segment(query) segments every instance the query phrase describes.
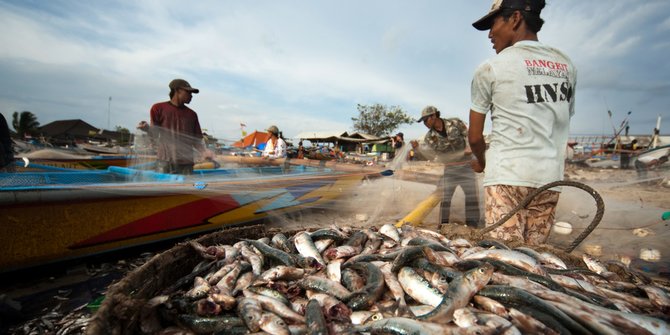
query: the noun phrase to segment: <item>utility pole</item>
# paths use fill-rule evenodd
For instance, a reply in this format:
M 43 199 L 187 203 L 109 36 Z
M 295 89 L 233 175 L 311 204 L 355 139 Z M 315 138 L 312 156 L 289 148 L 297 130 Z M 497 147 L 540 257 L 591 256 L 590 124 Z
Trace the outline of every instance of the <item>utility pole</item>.
M 110 126 L 110 122 L 111 104 L 112 98 L 113 97 L 109 96 L 108 103 L 108 116 L 107 129 L 110 130 L 111 130 Z

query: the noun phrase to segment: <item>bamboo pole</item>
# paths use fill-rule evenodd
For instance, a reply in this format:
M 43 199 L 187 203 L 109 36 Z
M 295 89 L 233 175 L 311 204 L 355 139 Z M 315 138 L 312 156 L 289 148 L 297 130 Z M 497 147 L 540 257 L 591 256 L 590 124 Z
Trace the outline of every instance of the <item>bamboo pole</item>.
M 417 207 L 402 219 L 395 224 L 399 228 L 406 224 L 411 224 L 412 226 L 416 226 L 422 223 L 423 220 L 433 209 L 442 199 L 442 193 L 441 189 L 438 189 L 420 203 L 419 203 Z

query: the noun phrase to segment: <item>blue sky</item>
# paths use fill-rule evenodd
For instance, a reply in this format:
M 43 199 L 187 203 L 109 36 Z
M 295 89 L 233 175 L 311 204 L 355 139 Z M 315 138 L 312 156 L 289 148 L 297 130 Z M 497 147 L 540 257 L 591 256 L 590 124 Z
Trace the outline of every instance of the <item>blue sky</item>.
M 190 1 L 29 1 L 0 1 L 0 17 L 5 31 L 0 37 L 0 110 L 9 121 L 14 111 L 32 111 L 42 125 L 60 119 L 82 119 L 99 128 L 122 126 L 132 130 L 139 121 L 146 120 L 152 103 L 168 100 L 168 82 L 174 78 L 183 78 L 202 91 L 189 104 L 198 114 L 203 128 L 227 142 L 240 138 L 240 123 L 247 124 L 247 131 L 262 130 L 275 123 L 289 138 L 306 131 L 353 131 L 351 117 L 358 116 L 356 105 L 377 103 L 401 107 L 411 116 L 418 116 L 425 105 L 436 105 L 444 115 L 459 117 L 467 121 L 470 102 L 470 84 L 474 68 L 495 54 L 485 32 L 476 31 L 470 24 L 488 11 L 490 0 L 343 1 Z M 651 134 L 658 115 L 663 116 L 662 133 L 669 134 L 670 120 L 670 0 L 623 1 L 548 0 L 542 16 L 547 21 L 539 36 L 541 42 L 558 47 L 570 55 L 578 68 L 577 109 L 571 123 L 571 133 L 612 134 L 612 125 L 606 110 L 613 111 L 613 121 L 617 126 L 631 110 L 630 133 Z M 426 130 L 419 123 L 400 127 L 409 139 L 421 136 Z

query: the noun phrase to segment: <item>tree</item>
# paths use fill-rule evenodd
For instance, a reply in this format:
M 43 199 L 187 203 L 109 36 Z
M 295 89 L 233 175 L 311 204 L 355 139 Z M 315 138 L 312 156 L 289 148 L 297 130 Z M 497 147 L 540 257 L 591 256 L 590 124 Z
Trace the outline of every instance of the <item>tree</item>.
M 24 138 L 27 134 L 31 136 L 36 136 L 39 132 L 38 128 L 40 124 L 37 120 L 37 117 L 33 113 L 28 111 L 24 111 L 20 113 L 15 111 L 13 114 L 12 126 L 17 133 L 20 138 Z
M 118 145 L 122 146 L 126 146 L 130 144 L 131 136 L 130 132 L 127 128 L 120 126 L 117 125 L 115 130 L 121 135 L 118 141 Z
M 386 105 L 376 104 L 370 106 L 358 104 L 357 107 L 359 114 L 358 118 L 353 117 L 351 118 L 354 123 L 354 130 L 380 137 L 388 136 L 394 132 L 401 124 L 410 124 L 414 121 L 398 106 L 391 106 L 389 109 Z

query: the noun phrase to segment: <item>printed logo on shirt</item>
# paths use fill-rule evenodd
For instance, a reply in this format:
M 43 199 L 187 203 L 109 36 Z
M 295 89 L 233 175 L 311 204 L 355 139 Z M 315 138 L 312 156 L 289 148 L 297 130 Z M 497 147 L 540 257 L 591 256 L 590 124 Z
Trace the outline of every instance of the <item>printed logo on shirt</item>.
M 571 102 L 574 92 L 572 85 L 568 81 L 560 83 L 554 83 L 531 85 L 524 85 L 527 97 L 527 103 L 560 102 L 566 101 L 567 102 Z
M 528 71 L 528 75 L 533 76 L 543 76 L 563 79 L 566 81 L 532 85 L 524 85 L 527 98 L 527 103 L 560 102 L 565 101 L 570 102 L 574 94 L 572 84 L 568 81 L 569 75 L 568 64 L 544 60 L 526 60 L 524 61 Z
M 567 64 L 544 60 L 526 60 L 524 61 L 530 76 L 547 76 L 566 79 L 568 78 L 568 66 Z

